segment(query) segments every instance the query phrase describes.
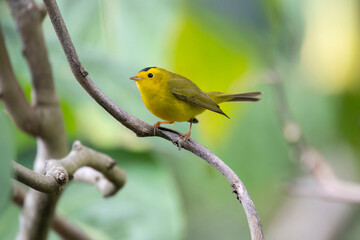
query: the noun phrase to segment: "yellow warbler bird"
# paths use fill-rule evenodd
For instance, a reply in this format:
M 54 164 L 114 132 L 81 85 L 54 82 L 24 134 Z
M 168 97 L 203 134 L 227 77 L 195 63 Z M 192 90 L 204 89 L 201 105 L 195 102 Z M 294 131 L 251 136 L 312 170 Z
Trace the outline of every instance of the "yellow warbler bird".
M 155 132 L 161 124 L 171 124 L 175 122 L 190 122 L 190 128 L 188 132 L 182 135 L 185 142 L 190 136 L 192 123 L 197 123 L 198 121 L 195 117 L 204 111 L 209 110 L 223 115 L 229 118 L 220 108 L 218 104 L 224 102 L 251 101 L 259 101 L 262 92 L 254 92 L 235 94 L 229 94 L 218 92 L 204 92 L 194 83 L 190 80 L 184 77 L 168 71 L 164 69 L 156 67 L 147 67 L 138 72 L 136 76 L 129 78 L 135 81 L 140 92 L 144 103 L 151 113 L 166 121 L 159 121 L 153 125 Z

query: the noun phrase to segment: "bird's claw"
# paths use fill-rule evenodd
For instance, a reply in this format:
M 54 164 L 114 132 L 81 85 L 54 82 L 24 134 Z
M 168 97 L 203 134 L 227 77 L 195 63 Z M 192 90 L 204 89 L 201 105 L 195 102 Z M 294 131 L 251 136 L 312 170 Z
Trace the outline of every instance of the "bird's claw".
M 188 133 L 184 134 L 183 134 L 176 139 L 173 143 L 175 144 L 173 145 L 177 145 L 179 152 L 181 149 L 184 145 L 184 143 L 186 143 L 186 141 L 188 141 L 190 137 L 190 134 Z
M 190 137 L 191 133 L 189 131 L 188 133 L 182 134 L 181 137 L 183 138 L 183 142 L 186 142 Z
M 153 126 L 153 132 L 155 136 L 158 129 L 158 126 Z
M 153 132 L 155 136 L 160 125 L 160 123 L 158 122 L 154 124 L 153 127 Z

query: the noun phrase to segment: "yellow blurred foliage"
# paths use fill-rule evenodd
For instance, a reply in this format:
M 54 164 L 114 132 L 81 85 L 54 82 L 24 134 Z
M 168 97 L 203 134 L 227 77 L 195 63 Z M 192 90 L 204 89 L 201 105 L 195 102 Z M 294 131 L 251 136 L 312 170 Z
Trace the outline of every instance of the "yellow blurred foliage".
M 357 0 L 309 0 L 303 2 L 303 13 L 305 24 L 305 33 L 301 53 L 301 64 L 306 73 L 308 73 L 310 83 L 318 90 L 327 93 L 336 93 L 352 87 L 359 74 L 359 63 L 360 57 L 359 52 L 360 48 L 359 29 L 359 8 Z
M 204 91 L 216 91 L 229 92 L 229 87 L 236 81 L 242 81 L 241 77 L 251 64 L 251 54 L 245 50 L 241 52 L 232 49 L 221 36 L 210 35 L 211 31 L 207 31 L 203 26 L 198 26 L 196 22 L 190 18 L 185 18 L 178 35 L 175 51 L 175 72 L 192 80 Z M 198 117 L 200 124 L 195 126 L 196 129 L 200 129 L 200 133 L 208 144 L 213 144 L 219 147 L 219 143 L 225 143 L 224 141 L 228 135 L 227 133 L 232 124 L 236 124 L 234 117 L 232 113 L 234 107 L 239 108 L 243 105 L 240 103 L 225 103 L 220 106 L 232 119 L 230 120 L 221 115 L 207 111 Z M 231 89 L 233 93 L 246 91 L 249 89 Z

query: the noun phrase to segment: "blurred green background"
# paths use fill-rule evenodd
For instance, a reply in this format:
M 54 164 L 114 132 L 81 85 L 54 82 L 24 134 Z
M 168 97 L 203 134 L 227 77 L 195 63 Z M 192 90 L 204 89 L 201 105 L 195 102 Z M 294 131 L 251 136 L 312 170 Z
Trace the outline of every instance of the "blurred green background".
M 223 104 L 222 108 L 232 119 L 208 111 L 197 118 L 201 122 L 194 126 L 192 137 L 209 148 L 232 168 L 244 182 L 256 206 L 268 239 L 283 239 L 276 232 L 287 233 L 295 239 L 305 239 L 291 233 L 292 229 L 283 227 L 281 223 L 293 226 L 309 225 L 311 231 L 330 232 L 322 238 L 315 234 L 310 239 L 360 239 L 360 214 L 358 206 L 332 203 L 326 212 L 316 219 L 311 213 L 310 218 L 325 222 L 334 216 L 335 225 L 317 229 L 312 222 L 296 217 L 290 221 L 286 214 L 280 214 L 285 206 L 296 207 L 309 202 L 325 206 L 326 201 L 289 197 L 284 190 L 284 186 L 303 174 L 295 159 L 291 158 L 290 149 L 283 137 L 275 102 L 276 94 L 269 80 L 269 71 L 276 71 L 284 82 L 287 102 L 300 125 L 307 141 L 327 157 L 339 175 L 348 180 L 359 181 L 360 127 L 360 8 L 358 0 L 272 0 L 222 0 L 124 0 L 118 1 L 92 0 L 64 1 L 58 3 L 80 58 L 95 83 L 122 108 L 131 114 L 151 124 L 159 120 L 145 108 L 135 84 L 128 79 L 144 67 L 153 66 L 162 67 L 191 79 L 204 90 L 229 92 L 264 91 L 263 100 L 257 103 Z M 103 199 L 94 187 L 79 183 L 71 183 L 64 193 L 58 205 L 58 211 L 97 239 L 250 239 L 245 215 L 225 178 L 202 160 L 185 151 L 178 151 L 170 142 L 157 138 L 140 139 L 116 121 L 92 100 L 74 79 L 49 19 L 46 17 L 43 27 L 56 85 L 64 114 L 69 145 L 77 139 L 99 151 L 103 151 L 118 161 L 118 165 L 127 171 L 128 181 L 124 189 L 110 199 Z M 13 126 L 1 104 L 0 121 L 0 177 L 1 181 L 0 212 L 0 239 L 14 239 L 18 228 L 19 209 L 9 201 L 10 167 L 8 159 L 13 158 L 30 168 L 35 155 L 35 140 L 23 134 Z M 4 32 L 7 46 L 15 72 L 29 99 L 31 90 L 30 75 L 21 53 L 20 41 L 7 4 L 1 0 L 0 5 L 1 26 Z M 170 127 L 185 133 L 188 129 L 188 123 L 178 123 Z M 59 239 L 52 232 L 49 239 Z M 336 210 L 343 215 L 330 215 Z

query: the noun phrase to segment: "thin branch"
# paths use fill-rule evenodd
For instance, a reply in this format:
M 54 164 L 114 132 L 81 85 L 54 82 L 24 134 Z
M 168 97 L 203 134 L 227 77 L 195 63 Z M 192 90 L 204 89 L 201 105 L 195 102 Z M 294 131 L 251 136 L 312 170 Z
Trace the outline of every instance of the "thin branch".
M 79 228 L 73 223 L 68 220 L 64 217 L 58 214 L 55 214 L 54 219 L 52 225 L 53 230 L 60 236 L 61 236 L 63 240 L 91 240 L 92 238 Z
M 154 136 L 153 127 L 134 117 L 122 109 L 109 99 L 94 83 L 88 75 L 81 63 L 79 59 L 59 9 L 55 0 L 44 0 L 45 5 L 52 23 L 66 56 L 71 69 L 76 79 L 95 101 L 96 101 L 109 113 L 122 124 L 134 132 L 137 136 L 142 137 Z M 225 176 L 231 184 L 233 191 L 241 202 L 247 216 L 248 223 L 252 239 L 263 239 L 263 235 L 260 220 L 255 207 L 245 187 L 242 182 L 234 172 L 220 159 L 202 145 L 191 139 L 182 144 L 180 142 L 179 133 L 162 128 L 157 131 L 157 136 L 168 140 L 193 153 L 208 162 Z
M 29 169 L 14 161 L 12 161 L 13 168 L 15 173 L 15 178 L 20 182 L 38 191 L 46 193 L 57 193 L 61 190 L 63 185 L 67 182 L 68 178 L 65 169 L 59 169 L 58 173 L 54 176 L 40 174 Z
M 5 42 L 2 31 L 1 26 L 0 27 L 0 99 L 4 104 L 7 111 L 18 128 L 31 135 L 36 135 L 39 130 L 39 127 L 35 111 L 30 105 L 25 96 L 19 84 L 13 71 L 5 44 Z
M 62 216 L 58 214 L 55 214 L 54 219 L 52 225 L 53 230 L 60 236 L 64 239 L 71 240 L 91 240 L 91 238 L 84 232 L 66 219 Z M 13 184 L 12 198 L 14 203 L 16 203 L 19 207 L 23 207 L 25 195 L 26 195 L 26 190 L 16 184 Z
M 330 200 L 349 202 L 356 203 L 360 203 L 360 184 L 341 180 L 335 173 L 328 161 L 320 152 L 309 145 L 302 134 L 302 130 L 292 114 L 288 105 L 283 83 L 279 74 L 273 71 L 268 74 L 270 83 L 272 84 L 276 93 L 276 103 L 280 123 L 281 123 L 285 140 L 289 143 L 297 158 L 297 160 L 304 169 L 309 172 L 318 183 L 317 189 L 312 188 L 307 191 L 305 187 L 297 185 L 288 188 L 288 191 L 293 194 L 302 195 L 308 195 L 313 194 L 314 197 L 318 197 Z M 300 191 L 297 194 L 296 191 Z
M 312 181 L 308 179 L 298 179 L 295 183 L 288 186 L 286 190 L 289 193 L 293 195 L 319 198 L 333 201 L 359 204 L 360 194 L 360 188 L 359 184 L 355 184 L 347 181 L 337 180 L 333 182 L 331 181 L 327 183 L 322 183 L 320 184 L 312 179 Z
M 109 192 L 109 189 L 99 189 L 104 196 L 110 196 L 116 193 L 125 184 L 126 178 L 125 172 L 123 170 L 116 166 L 116 162 L 108 156 L 81 145 L 80 141 L 75 141 L 72 150 L 65 158 L 58 160 L 47 160 L 45 175 L 35 172 L 13 161 L 13 168 L 15 172 L 15 176 L 17 180 L 34 189 L 46 193 L 58 194 L 65 187 L 69 180 L 77 170 L 85 166 L 91 167 L 100 172 L 115 186 Z
M 74 180 L 82 182 L 88 183 L 95 186 L 103 195 L 105 197 L 111 196 L 115 192 L 117 188 L 115 184 L 114 184 L 110 181 L 100 172 L 90 167 L 85 166 L 78 169 L 74 174 Z

